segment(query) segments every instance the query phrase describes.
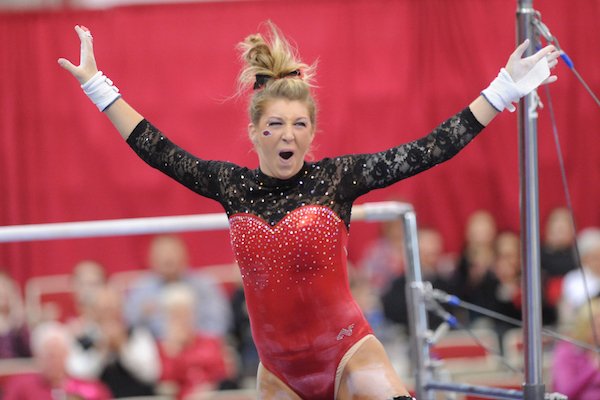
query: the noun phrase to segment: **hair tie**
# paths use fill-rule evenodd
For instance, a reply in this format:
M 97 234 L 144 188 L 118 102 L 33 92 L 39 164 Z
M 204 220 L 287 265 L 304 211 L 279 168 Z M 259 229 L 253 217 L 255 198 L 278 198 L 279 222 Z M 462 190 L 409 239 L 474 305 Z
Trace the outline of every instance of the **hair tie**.
M 290 72 L 283 77 L 289 78 L 287 77 L 301 77 L 301 72 L 300 70 L 296 70 L 291 72 Z
M 269 75 L 261 74 L 256 74 L 255 76 L 256 80 L 253 87 L 253 90 L 257 90 L 263 88 L 270 79 L 277 80 L 277 79 L 286 78 L 292 78 L 297 77 L 301 78 L 302 74 L 300 70 L 295 70 L 293 71 L 288 73 L 281 77 L 274 77 Z
M 261 88 L 265 86 L 267 81 L 272 78 L 272 76 L 261 74 L 256 74 L 255 76 L 256 80 L 254 84 L 253 89 L 256 90 Z

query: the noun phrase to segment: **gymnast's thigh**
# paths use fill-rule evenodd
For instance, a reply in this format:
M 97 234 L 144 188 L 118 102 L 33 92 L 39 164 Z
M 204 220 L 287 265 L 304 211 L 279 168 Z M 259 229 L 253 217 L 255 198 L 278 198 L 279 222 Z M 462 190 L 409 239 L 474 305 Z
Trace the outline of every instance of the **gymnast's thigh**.
M 263 400 L 303 400 L 297 395 L 291 389 L 276 376 L 265 368 L 261 363 L 258 368 L 257 379 L 257 385 L 258 399 Z
M 336 398 L 338 400 L 374 400 L 391 399 L 397 396 L 410 395 L 395 371 L 388 357 L 382 344 L 374 336 L 363 342 L 347 363 L 342 373 Z

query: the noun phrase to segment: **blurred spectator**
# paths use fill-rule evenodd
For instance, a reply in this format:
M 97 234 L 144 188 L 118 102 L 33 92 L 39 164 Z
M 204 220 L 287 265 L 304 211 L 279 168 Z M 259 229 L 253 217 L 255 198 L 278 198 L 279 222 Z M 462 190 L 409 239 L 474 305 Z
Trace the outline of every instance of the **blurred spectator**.
M 552 367 L 552 378 L 553 390 L 567 396 L 573 400 L 595 400 L 600 399 L 600 354 L 581 348 L 570 343 L 561 341 L 555 345 Z M 578 310 L 568 336 L 596 347 L 592 325 L 597 333 L 600 334 L 600 299 L 594 299 L 591 303 L 591 307 L 586 303 Z M 593 323 L 590 319 L 590 313 L 593 317 Z
M 494 302 L 489 306 L 492 310 L 509 317 L 520 320 L 521 318 L 521 305 L 522 301 L 521 276 L 520 239 L 518 235 L 512 232 L 506 231 L 499 233 L 495 241 L 495 252 L 496 256 L 493 266 L 492 271 L 497 281 L 495 289 L 492 297 Z M 501 339 L 508 330 L 514 328 L 514 326 L 498 320 L 494 320 L 494 328 Z
M 587 301 L 587 296 L 594 297 L 600 294 L 600 229 L 596 228 L 589 228 L 582 231 L 577 238 L 577 244 L 582 264 L 582 269 L 573 270 L 566 274 L 563 281 L 562 295 L 560 305 L 560 310 L 559 318 L 561 323 L 568 324 L 579 307 Z M 584 279 L 587 284 L 584 284 Z
M 465 229 L 465 241 L 457 267 L 463 277 L 471 275 L 483 276 L 487 270 L 492 264 L 494 259 L 494 244 L 497 233 L 496 221 L 490 212 L 483 210 L 479 210 L 472 213 L 468 218 Z
M 521 293 L 521 272 L 520 241 L 519 236 L 515 233 L 506 231 L 499 234 L 495 242 L 495 251 L 496 255 L 493 267 L 493 271 L 498 281 L 498 288 L 496 292 L 496 297 L 500 302 L 508 305 L 508 312 L 504 313 L 506 315 L 515 315 L 514 308 L 520 309 Z M 519 312 L 517 318 L 521 317 Z
M 548 303 L 558 309 L 558 304 L 562 295 L 563 277 L 569 272 L 578 268 L 575 249 L 575 233 L 571 215 L 568 209 L 562 208 L 555 208 L 550 214 L 546 222 L 545 235 L 541 247 L 540 260 L 542 272 L 543 294 Z
M 423 280 L 432 282 L 434 287 L 445 291 L 452 291 L 450 280 L 451 280 L 455 268 L 453 260 L 446 255 L 444 251 L 444 241 L 442 236 L 439 231 L 433 228 L 427 228 L 425 227 L 418 230 L 419 250 L 419 254 Z
M 108 386 L 115 398 L 123 397 L 152 395 L 160 374 L 160 360 L 157 346 L 150 332 L 142 327 L 128 328 L 123 317 L 121 295 L 110 287 L 105 287 L 96 290 L 96 294 L 91 300 L 91 310 L 96 327 L 95 331 L 84 337 L 79 338 L 68 361 L 69 372 L 76 377 L 92 379 L 98 378 Z
M 196 310 L 196 318 L 195 327 L 199 331 L 224 337 L 231 323 L 231 311 L 227 297 L 224 291 L 214 279 L 206 274 L 191 271 L 189 267 L 187 249 L 182 239 L 176 236 L 164 235 L 155 237 L 150 246 L 149 253 L 149 263 L 151 270 L 132 285 L 125 309 L 125 314 L 128 322 L 133 326 L 147 326 L 157 338 L 163 338 L 166 331 L 164 316 L 159 312 L 160 308 L 159 300 L 164 289 L 169 283 L 184 283 L 192 289 L 195 296 Z
M 497 280 L 492 270 L 495 259 L 495 241 L 497 233 L 496 223 L 492 215 L 488 211 L 479 210 L 470 215 L 465 230 L 465 244 L 454 275 L 454 284 L 456 288 L 456 295 L 463 300 L 491 310 L 494 306 L 494 298 L 489 294 L 494 293 L 497 284 Z M 473 322 L 481 316 L 474 313 L 469 313 L 465 323 Z
M 199 394 L 205 391 L 216 390 L 223 386 L 231 388 L 236 386 L 232 384 L 236 373 L 235 362 L 219 337 L 197 333 L 195 329 L 195 301 L 194 294 L 188 286 L 180 283 L 169 284 L 162 293 L 161 300 L 166 319 L 167 330 L 159 346 L 162 366 L 161 381 L 177 383 L 178 389 L 177 399 L 183 399 L 190 395 Z
M 29 346 L 29 333 L 25 321 L 25 317 L 22 299 L 20 291 L 15 282 L 4 272 L 0 271 L 0 358 L 8 358 L 29 357 L 31 354 Z
M 490 300 L 487 308 L 508 317 L 519 320 L 522 318 L 522 277 L 521 254 L 521 242 L 519 237 L 515 232 L 505 231 L 498 234 L 495 241 L 495 260 L 493 264 L 491 281 L 493 286 L 493 291 L 490 292 Z M 556 318 L 556 313 L 554 308 L 543 297 L 541 307 L 542 317 L 544 324 L 549 324 L 554 322 Z M 493 326 L 499 337 L 501 345 L 503 343 L 502 339 L 505 333 L 515 326 L 496 319 L 493 319 Z
M 75 308 L 77 315 L 68 321 L 68 326 L 75 338 L 80 339 L 93 335 L 97 328 L 93 312 L 93 304 L 96 294 L 100 289 L 104 288 L 107 282 L 105 268 L 99 262 L 91 260 L 83 260 L 76 264 L 71 277 Z
M 231 332 L 231 337 L 233 338 L 236 351 L 240 358 L 240 375 L 243 377 L 255 377 L 259 362 L 258 353 L 252 337 L 251 328 L 247 309 L 243 287 L 241 282 L 233 293 L 231 299 L 231 305 L 233 316 L 233 322 Z
M 46 322 L 39 325 L 33 330 L 31 338 L 31 345 L 35 363 L 40 373 L 19 375 L 9 380 L 3 396 L 3 400 L 51 400 L 73 398 L 88 400 L 102 400 L 111 398 L 110 394 L 106 388 L 96 381 L 79 380 L 69 377 L 65 367 L 70 345 L 72 339 L 66 328 L 57 322 Z
M 447 266 L 448 261 L 444 256 L 444 248 L 443 239 L 440 233 L 436 230 L 432 228 L 422 228 L 418 230 L 419 253 L 421 266 L 422 280 L 431 282 L 432 286 L 437 289 L 452 293 L 454 289 L 447 275 L 448 271 L 452 269 Z M 404 273 L 395 278 L 388 289 L 381 298 L 384 312 L 386 319 L 395 323 L 407 326 L 408 322 L 406 291 L 406 277 Z M 439 317 L 429 314 L 429 323 L 433 326 L 442 321 Z
M 556 208 L 550 214 L 547 220 L 546 225 L 544 240 L 541 247 L 541 267 L 546 277 L 561 277 L 577 267 L 576 260 L 574 254 L 575 235 L 569 210 L 565 208 Z
M 367 246 L 363 258 L 359 261 L 358 266 L 371 286 L 376 292 L 379 295 L 388 289 L 389 285 L 394 278 L 404 273 L 404 241 L 403 224 L 401 220 L 397 219 L 381 223 L 380 228 L 380 236 L 373 242 Z

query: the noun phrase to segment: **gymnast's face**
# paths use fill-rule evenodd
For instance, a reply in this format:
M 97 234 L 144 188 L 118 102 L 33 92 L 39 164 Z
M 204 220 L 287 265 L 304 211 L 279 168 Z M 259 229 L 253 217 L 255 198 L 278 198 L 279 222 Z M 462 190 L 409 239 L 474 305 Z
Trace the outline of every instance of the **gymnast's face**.
M 273 99 L 266 104 L 263 114 L 257 124 L 249 123 L 249 135 L 258 153 L 260 168 L 263 173 L 269 176 L 280 179 L 286 179 L 290 178 L 300 171 L 307 153 L 314 137 L 314 127 L 311 121 L 307 105 L 303 102 L 284 99 Z

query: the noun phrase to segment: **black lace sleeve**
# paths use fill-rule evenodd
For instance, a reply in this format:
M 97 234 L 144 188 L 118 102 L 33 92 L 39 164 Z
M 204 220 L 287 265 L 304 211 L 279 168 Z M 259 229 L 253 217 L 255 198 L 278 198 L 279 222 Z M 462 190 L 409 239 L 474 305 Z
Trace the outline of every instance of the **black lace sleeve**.
M 419 139 L 379 153 L 352 155 L 339 158 L 339 162 L 345 164 L 339 170 L 347 171 L 342 178 L 342 188 L 349 190 L 344 196 L 348 198 L 355 198 L 374 189 L 386 187 L 396 182 L 426 170 L 451 158 L 469 143 L 484 127 L 476 119 L 468 107 L 441 124 L 428 135 Z
M 127 140 L 130 147 L 149 165 L 161 171 L 195 192 L 201 195 L 218 201 L 222 203 L 224 190 L 228 187 L 232 171 L 239 169 L 235 164 L 219 161 L 209 161 L 203 160 L 187 152 L 176 145 L 165 136 L 153 125 L 144 119 L 135 128 Z

